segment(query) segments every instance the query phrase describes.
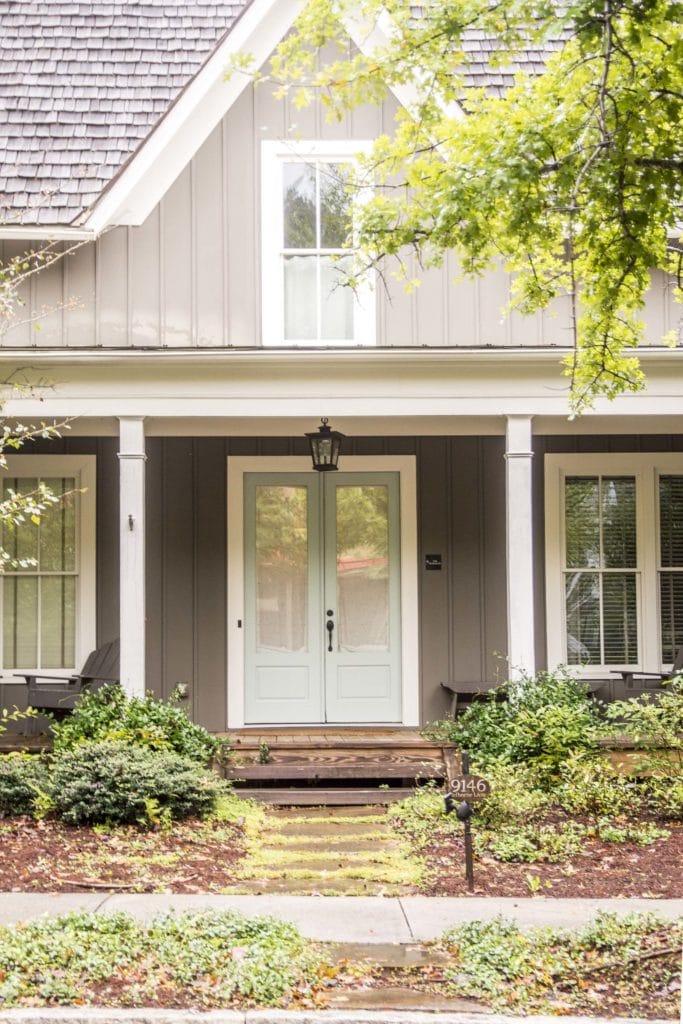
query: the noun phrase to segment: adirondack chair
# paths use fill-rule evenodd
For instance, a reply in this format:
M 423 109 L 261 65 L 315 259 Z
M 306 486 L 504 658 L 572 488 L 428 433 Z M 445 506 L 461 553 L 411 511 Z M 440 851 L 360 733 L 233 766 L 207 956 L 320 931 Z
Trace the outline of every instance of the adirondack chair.
M 38 710 L 48 710 L 54 712 L 68 712 L 74 708 L 81 694 L 85 691 L 96 691 L 108 683 L 118 683 L 120 675 L 119 664 L 120 643 L 117 639 L 104 644 L 90 653 L 80 673 L 67 678 L 40 674 L 24 674 L 20 672 L 13 673 L 26 679 L 28 690 L 28 705 Z
M 677 649 L 671 671 L 660 673 L 642 672 L 638 670 L 623 670 L 615 671 L 613 674 L 621 676 L 627 688 L 633 688 L 635 680 L 653 680 L 661 682 L 665 682 L 683 673 L 683 644 Z

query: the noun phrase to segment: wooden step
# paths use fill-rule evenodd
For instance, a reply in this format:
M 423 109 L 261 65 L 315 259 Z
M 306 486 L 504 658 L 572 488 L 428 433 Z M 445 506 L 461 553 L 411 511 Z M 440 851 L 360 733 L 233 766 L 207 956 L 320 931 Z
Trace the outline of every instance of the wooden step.
M 413 790 L 408 788 L 375 789 L 345 788 L 324 789 L 320 788 L 312 788 L 299 789 L 294 787 L 281 789 L 247 788 L 236 790 L 240 797 L 278 806 L 342 806 L 387 804 L 403 800 L 412 795 Z
M 372 761 L 345 763 L 338 762 L 327 764 L 314 760 L 303 762 L 252 764 L 229 766 L 226 770 L 226 777 L 230 779 L 250 781 L 261 780 L 299 780 L 381 778 L 379 779 L 412 778 L 443 778 L 445 774 L 444 761 L 391 761 L 384 759 L 380 761 Z
M 383 761 L 408 762 L 418 764 L 425 762 L 440 762 L 443 758 L 442 748 L 436 744 L 421 748 L 413 747 L 404 748 L 400 747 L 383 748 L 371 747 L 364 748 L 352 747 L 334 748 L 330 747 L 318 748 L 308 746 L 294 747 L 269 747 L 267 763 L 301 763 L 311 761 L 319 764 L 378 763 Z M 257 750 L 238 749 L 232 752 L 232 761 L 236 764 L 260 763 Z

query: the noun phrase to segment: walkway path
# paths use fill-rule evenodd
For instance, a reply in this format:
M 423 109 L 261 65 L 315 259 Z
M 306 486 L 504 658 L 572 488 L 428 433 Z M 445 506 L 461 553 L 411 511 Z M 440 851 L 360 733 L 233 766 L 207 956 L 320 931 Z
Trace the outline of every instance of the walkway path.
M 88 910 L 104 913 L 125 910 L 141 920 L 169 911 L 224 910 L 234 908 L 248 915 L 270 915 L 295 923 L 304 935 L 318 941 L 389 943 L 407 943 L 434 939 L 446 929 L 468 920 L 489 919 L 499 914 L 516 920 L 524 927 L 542 926 L 579 927 L 590 921 L 599 910 L 607 910 L 623 914 L 630 912 L 654 912 L 665 918 L 683 917 L 683 900 L 632 899 L 476 898 L 406 896 L 384 897 L 257 895 L 197 895 L 141 894 L 135 895 L 3 893 L 0 897 L 0 924 L 18 922 L 47 914 L 54 916 L 74 910 Z
M 274 893 L 336 895 L 397 895 L 412 891 L 422 874 L 422 865 L 397 838 L 391 829 L 386 807 L 359 807 L 333 808 L 268 808 L 264 827 L 250 844 L 246 858 L 239 866 L 239 879 L 235 890 L 247 893 Z

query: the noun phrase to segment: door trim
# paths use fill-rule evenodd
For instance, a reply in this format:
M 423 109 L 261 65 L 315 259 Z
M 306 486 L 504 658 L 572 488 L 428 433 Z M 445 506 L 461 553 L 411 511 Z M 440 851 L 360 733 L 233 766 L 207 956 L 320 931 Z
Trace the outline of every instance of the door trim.
M 310 458 L 306 456 L 227 456 L 227 707 L 227 729 L 244 728 L 244 687 L 245 681 L 244 630 L 238 627 L 238 620 L 244 620 L 244 474 L 249 472 L 260 473 L 312 472 Z M 420 723 L 419 649 L 418 630 L 418 562 L 416 457 L 412 455 L 343 456 L 343 470 L 350 472 L 398 472 L 400 493 L 401 611 L 402 716 L 401 725 L 408 727 L 418 727 Z

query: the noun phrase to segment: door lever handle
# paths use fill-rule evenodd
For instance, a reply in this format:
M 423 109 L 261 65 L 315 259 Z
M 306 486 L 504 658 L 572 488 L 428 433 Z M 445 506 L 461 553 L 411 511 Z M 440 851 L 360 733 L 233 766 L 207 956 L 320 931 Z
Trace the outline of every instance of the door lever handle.
M 334 622 L 331 618 L 327 620 L 326 626 L 328 633 L 328 652 L 333 652 L 333 648 L 332 639 L 334 628 Z

